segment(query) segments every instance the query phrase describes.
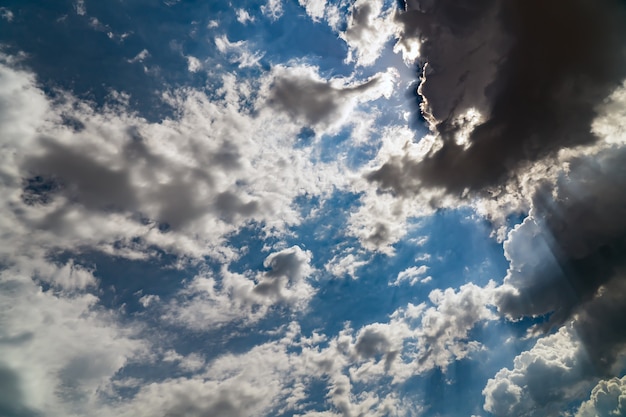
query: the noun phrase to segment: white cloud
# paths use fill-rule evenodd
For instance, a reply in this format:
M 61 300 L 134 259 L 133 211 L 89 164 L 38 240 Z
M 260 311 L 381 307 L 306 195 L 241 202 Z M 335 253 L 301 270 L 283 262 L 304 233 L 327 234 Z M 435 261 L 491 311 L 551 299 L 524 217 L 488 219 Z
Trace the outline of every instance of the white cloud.
M 250 15 L 248 11 L 244 9 L 237 9 L 236 13 L 237 19 L 238 22 L 244 25 L 245 25 L 249 22 L 252 23 L 256 20 L 255 19 L 254 17 Z
M 84 0 L 76 0 L 74 4 L 74 8 L 77 15 L 81 16 L 85 16 L 87 12 Z
M 494 286 L 491 284 L 483 288 L 468 283 L 456 291 L 452 289 L 432 291 L 429 296 L 433 305 L 429 307 L 424 303 L 417 305 L 410 304 L 395 311 L 387 323 L 373 323 L 364 326 L 355 333 L 348 327 L 336 337 L 331 344 L 345 359 L 352 382 L 369 383 L 388 376 L 394 384 L 403 382 L 413 376 L 422 374 L 436 368 L 446 369 L 451 362 L 467 357 L 471 352 L 481 348 L 480 342 L 469 340 L 469 333 L 478 323 L 495 319 L 494 314 L 489 310 Z M 330 370 L 335 368 L 330 365 L 326 365 Z
M 587 356 L 584 346 L 575 334 L 573 329 L 570 325 L 560 328 L 557 333 L 541 338 L 531 350 L 522 353 L 515 358 L 513 369 L 501 369 L 487 384 L 483 391 L 485 398 L 484 409 L 496 416 L 525 415 L 530 417 L 535 416 L 556 416 L 561 414 L 564 405 L 579 397 L 592 386 L 589 376 L 591 365 Z
M 626 415 L 626 377 L 620 378 L 615 378 L 601 381 L 595 386 L 591 392 L 590 398 L 582 404 L 576 414 L 576 417 L 614 417 Z
M 197 58 L 192 56 L 187 56 L 188 70 L 190 72 L 194 73 L 199 71 L 202 69 L 202 65 L 201 61 Z
M 288 306 L 296 310 L 304 309 L 315 291 L 307 280 L 314 271 L 310 265 L 312 254 L 294 245 L 293 247 L 272 253 L 266 258 L 264 265 L 269 271 L 244 274 L 234 273 L 225 268 L 221 271 L 219 280 L 209 274 L 198 275 L 178 295 L 175 300 L 164 308 L 163 317 L 167 321 L 197 330 L 219 327 L 230 322 L 243 322 L 248 325 L 262 318 L 272 306 L 279 304 Z
M 354 4 L 352 10 L 345 32 L 340 33 L 340 37 L 345 40 L 349 48 L 349 52 L 346 58 L 347 62 L 354 62 L 358 66 L 369 66 L 374 64 L 381 54 L 385 45 L 393 36 L 397 34 L 399 29 L 394 20 L 395 7 L 384 10 L 384 0 L 357 0 Z
M 283 7 L 282 0 L 267 0 L 267 3 L 261 6 L 261 12 L 272 20 L 276 20 L 280 18 L 283 14 Z
M 143 49 L 143 50 L 139 52 L 136 56 L 131 59 L 128 59 L 127 62 L 131 63 L 142 62 L 151 55 L 147 49 Z
M 357 271 L 360 267 L 367 264 L 368 262 L 360 257 L 351 253 L 344 256 L 340 255 L 336 255 L 325 265 L 325 269 L 334 276 L 340 278 L 347 275 L 354 279 L 358 279 Z
M 315 21 L 320 21 L 324 16 L 327 0 L 299 0 L 300 5 L 305 8 L 307 14 Z
M 260 60 L 264 54 L 262 51 L 258 51 L 252 52 L 248 41 L 243 41 L 230 42 L 225 34 L 215 38 L 215 43 L 219 51 L 227 56 L 230 61 L 234 63 L 239 63 L 239 67 L 242 68 L 258 66 Z
M 415 266 L 410 267 L 400 272 L 394 281 L 389 283 L 389 285 L 397 286 L 401 284 L 406 281 L 412 286 L 418 283 L 418 282 L 425 283 L 429 282 L 433 278 L 428 276 L 423 276 L 428 272 L 429 267 L 425 265 L 420 265 L 419 267 Z
M 16 381 L 12 388 L 18 395 L 8 398 L 0 397 L 0 410 L 31 410 L 34 415 L 44 414 L 53 417 L 84 415 L 89 414 L 91 408 L 99 402 L 102 391 L 106 391 L 110 381 L 117 372 L 130 361 L 139 359 L 147 353 L 146 343 L 132 337 L 139 332 L 118 325 L 116 314 L 103 311 L 97 307 L 97 297 L 87 294 L 74 294 L 66 297 L 63 293 L 57 294 L 52 290 L 43 291 L 22 268 L 17 265 L 3 271 L 0 275 L 0 319 L 3 323 L 0 332 L 0 372 Z M 66 267 L 56 271 L 56 282 L 71 282 L 71 273 Z M 47 279 L 44 272 L 40 272 L 42 278 Z
M 279 339 L 256 346 L 241 354 L 225 354 L 213 360 L 201 371 L 188 378 L 172 378 L 141 386 L 137 395 L 123 403 L 110 405 L 104 414 L 125 417 L 203 416 L 208 415 L 232 416 L 267 415 L 285 414 L 308 417 L 361 415 L 365 414 L 378 417 L 389 416 L 415 416 L 417 406 L 393 393 L 377 394 L 376 380 L 365 389 L 354 392 L 350 378 L 345 372 L 346 358 L 342 351 L 340 339 L 346 339 L 343 333 L 329 342 L 329 346 L 322 348 L 319 343 L 325 340 L 323 336 L 315 334 L 308 338 L 301 334 L 297 324 L 291 323 L 276 333 Z M 312 404 L 308 402 L 307 394 L 313 382 L 325 384 L 329 402 L 327 411 L 310 411 Z M 174 351 L 164 353 L 167 360 L 173 362 L 181 361 L 183 357 Z
M 111 104 L 98 111 L 66 94 L 63 102 L 53 105 L 37 87 L 33 75 L 4 65 L 0 69 L 0 101 L 9 103 L 0 114 L 2 133 L 7 150 L 2 156 L 4 218 L 0 225 L 12 242 L 10 250 L 88 247 L 132 257 L 145 257 L 152 245 L 188 256 L 231 256 L 232 250 L 222 247 L 222 237 L 253 220 L 265 223 L 268 232 L 280 230 L 301 221 L 291 199 L 302 193 L 320 194 L 340 185 L 335 164 L 312 165 L 307 149 L 294 149 L 292 145 L 299 127 L 279 119 L 271 111 L 253 117 L 244 107 L 250 99 L 251 87 L 231 76 L 225 77 L 219 100 L 213 100 L 194 90 L 179 91 L 164 98 L 179 110 L 180 118 L 152 123 L 126 112 L 125 104 Z
M 8 22 L 12 22 L 14 18 L 14 13 L 9 9 L 5 7 L 0 7 L 0 17 Z
M 145 308 L 149 307 L 149 306 L 159 302 L 161 298 L 157 295 L 152 294 L 148 294 L 140 297 L 138 301 Z

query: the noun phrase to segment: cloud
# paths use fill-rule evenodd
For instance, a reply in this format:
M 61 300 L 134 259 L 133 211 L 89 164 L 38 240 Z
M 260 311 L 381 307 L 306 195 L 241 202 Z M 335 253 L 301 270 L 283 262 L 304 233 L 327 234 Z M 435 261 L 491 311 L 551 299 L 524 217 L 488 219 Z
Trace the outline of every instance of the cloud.
M 358 278 L 357 270 L 369 262 L 361 259 L 357 253 L 357 255 L 350 253 L 345 256 L 340 255 L 336 255 L 325 265 L 325 269 L 333 275 L 333 276 L 341 278 L 347 275 L 354 279 Z
M 385 45 L 397 32 L 398 28 L 394 20 L 395 8 L 384 10 L 384 1 L 380 0 L 370 1 L 362 0 L 358 0 L 353 4 L 345 31 L 340 33 L 340 37 L 347 43 L 349 50 L 346 62 L 354 62 L 358 66 L 370 66 L 374 64 L 379 57 Z
M 561 323 L 568 318 L 576 307 L 592 299 L 600 287 L 616 277 L 616 269 L 624 264 L 621 255 L 626 234 L 626 222 L 624 218 L 626 202 L 620 191 L 626 184 L 621 173 L 626 154 L 624 149 L 611 147 L 594 155 L 578 157 L 570 160 L 567 171 L 561 173 L 554 186 L 546 185 L 538 189 L 532 200 L 531 215 L 513 230 L 505 244 L 505 254 L 511 262 L 498 303 L 501 312 L 512 317 L 519 317 L 523 315 L 538 315 L 555 312 L 552 322 Z
M 325 10 L 327 6 L 327 0 L 298 0 L 300 5 L 305 8 L 307 14 L 315 21 L 320 21 L 324 16 Z
M 271 77 L 266 81 L 264 95 L 267 101 L 262 103 L 277 111 L 284 112 L 294 121 L 316 128 L 328 128 L 345 123 L 348 114 L 361 102 L 374 100 L 383 96 L 388 96 L 393 88 L 393 81 L 396 75 L 391 69 L 385 73 L 380 73 L 363 83 L 350 83 L 349 80 L 337 78 L 328 81 L 321 78 L 318 74 L 316 68 L 305 66 L 291 67 L 277 66 L 273 68 Z
M 279 119 L 270 110 L 255 115 L 250 112 L 251 86 L 231 76 L 225 76 L 214 100 L 195 90 L 179 90 L 163 96 L 179 113 L 178 117 L 153 123 L 127 112 L 125 95 L 113 95 L 109 103 L 97 109 L 61 91 L 54 102 L 45 96 L 32 73 L 16 68 L 16 58 L 3 57 L 5 63 L 0 68 L 0 93 L 2 132 L 8 150 L 2 157 L 3 213 L 2 229 L 11 236 L 12 248 L 71 249 L 88 248 L 135 257 L 149 256 L 150 247 L 158 247 L 185 256 L 203 256 L 211 252 L 219 258 L 233 251 L 222 246 L 224 236 L 253 220 L 275 231 L 300 222 L 300 216 L 291 201 L 302 192 L 318 195 L 340 185 L 337 164 L 313 164 L 308 149 L 292 147 L 300 126 Z M 323 166 L 330 168 L 336 174 L 326 175 Z
M 478 1 L 408 2 L 406 12 L 399 15 L 405 38 L 421 39 L 421 58 L 426 65 L 419 89 L 422 100 L 422 111 L 437 138 L 428 154 L 419 160 L 406 155 L 390 159 L 371 174 L 370 180 L 399 195 L 413 195 L 426 188 L 439 188 L 459 197 L 467 190 L 480 193 L 491 187 L 498 187 L 514 178 L 531 164 L 564 149 L 594 144 L 598 139 L 590 130 L 598 107 L 626 76 L 626 60 L 621 41 L 624 37 L 623 6 L 612 0 L 590 3 L 584 0 L 551 2 L 482 0 Z
M 577 412 L 575 417 L 607 417 L 624 415 L 626 412 L 626 377 L 616 378 L 600 381 L 592 390 L 589 400 L 583 403 Z
M 283 14 L 283 7 L 282 0 L 268 0 L 266 4 L 261 6 L 261 12 L 272 20 L 276 20 L 280 18 Z
M 82 16 L 86 15 L 87 11 L 86 10 L 85 0 L 76 0 L 73 5 L 75 11 L 77 15 Z
M 246 68 L 258 66 L 260 61 L 264 54 L 262 51 L 258 51 L 252 52 L 248 41 L 241 40 L 234 42 L 230 42 L 226 35 L 215 37 L 215 45 L 222 54 L 226 55 L 230 62 L 238 63 L 240 68 Z
M 197 275 L 168 305 L 155 305 L 162 310 L 163 317 L 166 321 L 197 330 L 203 330 L 220 327 L 230 322 L 252 324 L 265 316 L 272 306 L 284 305 L 296 310 L 303 310 L 316 292 L 307 280 L 315 270 L 310 266 L 312 254 L 296 246 L 270 254 L 264 261 L 265 272 L 249 272 L 245 274 L 233 273 L 224 266 L 218 279 L 209 273 Z
M 467 340 L 470 331 L 478 322 L 495 319 L 495 315 L 487 308 L 491 301 L 494 284 L 490 283 L 487 287 L 482 288 L 472 284 L 465 284 L 457 291 L 450 289 L 432 291 L 429 295 L 430 301 L 437 306 L 426 309 L 421 319 L 421 328 L 419 332 L 418 343 L 420 350 L 417 358 L 422 368 L 429 369 L 436 367 L 444 368 L 454 359 L 460 359 L 466 356 L 473 350 L 479 348 L 479 344 Z
M 558 175 L 539 184 L 533 196 L 530 215 L 510 232 L 504 244 L 505 255 L 511 264 L 502 286 L 495 290 L 494 301 L 500 313 L 515 320 L 525 317 L 545 316 L 550 319 L 533 330 L 539 332 L 562 326 L 557 334 L 540 339 L 535 348 L 519 356 L 513 370 L 503 370 L 486 386 L 486 408 L 497 415 L 507 415 L 511 409 L 535 407 L 538 415 L 553 415 L 559 406 L 581 398 L 596 380 L 617 375 L 622 369 L 626 343 L 624 302 L 626 298 L 626 266 L 623 259 L 626 231 L 623 193 L 625 150 L 616 138 L 609 138 L 586 154 L 572 156 Z M 556 355 L 548 347 L 558 345 L 563 354 Z M 550 390 L 540 385 L 541 381 L 550 381 Z M 528 381 L 536 381 L 537 386 L 529 385 Z M 530 362 L 542 365 L 529 366 Z
M 273 415 L 289 415 L 314 417 L 370 415 L 381 417 L 389 415 L 412 416 L 416 405 L 393 393 L 377 394 L 379 381 L 375 380 L 355 393 L 345 365 L 349 364 L 341 346 L 346 336 L 344 332 L 329 341 L 325 336 L 315 333 L 308 337 L 302 334 L 298 325 L 294 321 L 278 329 L 274 334 L 278 339 L 252 347 L 241 353 L 227 353 L 215 358 L 191 376 L 183 378 L 168 378 L 141 385 L 136 395 L 126 401 L 106 405 L 105 415 L 152 417 L 221 415 L 226 416 Z M 316 384 L 323 384 L 328 403 L 312 403 L 309 394 Z M 166 352 L 167 360 L 178 361 L 182 358 L 175 352 Z
M 117 313 L 104 311 L 97 306 L 98 299 L 91 294 L 58 292 L 53 289 L 44 292 L 35 280 L 30 263 L 7 265 L 0 275 L 0 307 L 3 325 L 0 334 L 0 367 L 4 382 L 12 385 L 15 395 L 6 396 L 7 390 L 0 397 L 0 408 L 4 415 L 19 416 L 34 416 L 46 415 L 55 416 L 88 414 L 90 406 L 100 401 L 102 392 L 108 389 L 110 381 L 119 370 L 130 362 L 143 359 L 147 353 L 148 344 L 139 338 L 139 329 L 119 324 Z M 37 274 L 44 282 L 54 279 L 55 283 L 72 282 L 72 271 L 66 267 L 54 271 L 55 277 L 48 276 L 54 269 L 54 265 L 47 265 L 48 269 L 40 268 Z
M 14 18 L 14 13 L 9 9 L 5 7 L 0 7 L 0 17 L 8 22 L 12 22 Z
M 417 266 L 410 267 L 400 272 L 395 280 L 388 285 L 400 286 L 403 282 L 408 281 L 409 285 L 414 285 L 419 282 L 425 283 L 430 281 L 433 278 L 429 276 L 425 277 L 423 276 L 428 272 L 429 267 L 425 265 L 420 265 L 422 266 L 416 267 Z
M 245 25 L 249 22 L 254 24 L 255 19 L 254 17 L 250 15 L 248 11 L 242 8 L 236 10 L 237 21 L 243 25 Z
M 131 59 L 128 59 L 127 62 L 131 63 L 142 62 L 149 57 L 150 57 L 150 52 L 146 49 L 141 50 L 136 56 Z
M 514 369 L 502 369 L 493 378 L 488 381 L 483 391 L 485 398 L 484 409 L 496 416 L 524 415 L 529 417 L 538 416 L 556 416 L 561 414 L 565 405 L 586 393 L 591 387 L 590 374 L 593 374 L 593 366 L 587 353 L 571 326 L 564 326 L 557 333 L 540 339 L 532 349 L 517 356 L 514 360 Z
M 428 295 L 433 306 L 428 306 L 424 303 L 417 305 L 410 304 L 391 313 L 389 322 L 369 324 L 363 327 L 354 336 L 351 330 L 346 331 L 337 338 L 342 351 L 352 359 L 351 376 L 355 382 L 367 382 L 386 375 L 392 377 L 393 383 L 400 383 L 416 375 L 420 375 L 435 368 L 446 369 L 453 361 L 465 358 L 473 352 L 481 348 L 480 342 L 469 340 L 469 332 L 479 323 L 497 318 L 489 308 L 494 287 L 492 283 L 483 288 L 470 284 L 466 284 L 456 291 L 450 288 L 444 290 L 434 290 Z

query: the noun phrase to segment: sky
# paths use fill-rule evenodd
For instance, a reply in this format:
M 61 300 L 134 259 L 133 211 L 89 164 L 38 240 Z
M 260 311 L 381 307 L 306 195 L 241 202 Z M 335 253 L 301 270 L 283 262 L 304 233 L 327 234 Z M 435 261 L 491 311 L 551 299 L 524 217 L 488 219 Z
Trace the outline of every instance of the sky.
M 626 5 L 622 0 L 116 0 L 0 1 L 0 417 L 612 417 L 626 415 Z

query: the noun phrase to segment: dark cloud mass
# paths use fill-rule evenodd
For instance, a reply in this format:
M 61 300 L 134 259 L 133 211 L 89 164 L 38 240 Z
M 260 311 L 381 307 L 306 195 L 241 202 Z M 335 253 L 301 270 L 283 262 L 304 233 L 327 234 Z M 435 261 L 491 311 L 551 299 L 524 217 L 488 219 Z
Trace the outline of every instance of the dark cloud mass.
M 561 176 L 554 189 L 546 185 L 534 195 L 532 214 L 510 234 L 504 247 L 511 264 L 505 283 L 513 286 L 519 291 L 515 294 L 510 292 L 503 293 L 499 303 L 501 310 L 511 316 L 546 314 L 553 311 L 558 313 L 554 320 L 558 322 L 569 316 L 569 312 L 576 306 L 591 299 L 602 285 L 611 280 L 616 275 L 616 269 L 625 263 L 626 235 L 626 198 L 623 193 L 626 186 L 623 164 L 626 154 L 624 150 L 611 149 L 602 153 L 595 158 L 582 157 L 571 161 L 569 174 Z
M 512 318 L 550 314 L 550 319 L 542 329 L 545 330 L 571 322 L 573 331 L 584 347 L 586 366 L 577 377 L 578 382 L 613 376 L 626 350 L 626 205 L 626 178 L 623 161 L 626 157 L 625 149 L 609 149 L 597 155 L 580 157 L 571 161 L 569 173 L 561 175 L 554 187 L 545 186 L 534 195 L 532 214 L 511 232 L 505 246 L 506 255 L 510 262 L 510 267 L 503 286 L 496 291 L 495 302 L 500 312 Z
M 421 54 L 425 65 L 424 78 L 419 90 L 423 98 L 422 110 L 442 140 L 442 146 L 419 161 L 407 157 L 390 160 L 369 178 L 400 194 L 418 191 L 415 187 L 441 187 L 456 195 L 466 189 L 477 191 L 505 182 L 526 162 L 536 161 L 561 149 L 594 143 L 596 139 L 590 128 L 597 107 L 626 77 L 626 58 L 623 41 L 626 37 L 624 6 L 617 0 L 590 1 L 586 0 L 564 1 L 517 0 L 513 1 L 480 0 L 476 1 L 443 0 L 439 1 L 412 1 L 407 3 L 407 11 L 399 16 L 406 37 L 418 37 L 423 40 Z M 482 121 L 472 130 L 465 113 L 472 108 L 482 113 Z M 465 143 L 459 143 L 458 137 L 464 130 L 470 133 Z

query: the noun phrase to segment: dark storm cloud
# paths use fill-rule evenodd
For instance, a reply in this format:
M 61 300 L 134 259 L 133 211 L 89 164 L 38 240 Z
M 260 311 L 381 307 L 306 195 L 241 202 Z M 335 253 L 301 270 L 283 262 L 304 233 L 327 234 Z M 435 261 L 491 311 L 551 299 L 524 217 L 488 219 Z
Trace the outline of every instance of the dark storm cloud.
M 454 195 L 466 189 L 478 191 L 486 187 L 500 184 L 514 174 L 524 161 L 535 161 L 560 149 L 593 143 L 596 139 L 590 130 L 596 106 L 610 94 L 626 76 L 626 56 L 623 49 L 626 36 L 626 20 L 623 5 L 617 0 L 555 0 L 551 1 L 533 0 L 457 0 L 417 1 L 407 2 L 407 11 L 398 17 L 404 28 L 404 38 L 417 37 L 422 38 L 421 56 L 426 65 L 424 79 L 420 88 L 425 117 L 431 121 L 443 145 L 420 161 L 407 157 L 390 160 L 370 176 L 370 180 L 375 181 L 399 194 L 413 193 L 421 186 L 443 188 Z M 470 107 L 482 113 L 483 120 L 471 133 L 467 141 L 469 148 L 455 140 L 460 131 L 468 127 L 461 119 Z
M 514 317 L 525 315 L 539 315 L 555 311 L 554 321 L 559 322 L 568 317 L 574 307 L 592 298 L 600 286 L 612 279 L 616 272 L 616 268 L 626 263 L 626 196 L 623 191 L 626 187 L 626 150 L 609 149 L 596 157 L 581 157 L 571 161 L 569 173 L 561 176 L 554 189 L 547 185 L 539 189 L 533 199 L 533 208 L 529 217 L 511 233 L 505 245 L 505 251 L 511 263 L 505 283 L 517 288 L 517 293 L 506 291 L 502 293 L 498 303 L 502 312 Z
M 510 261 L 510 269 L 496 297 L 496 303 L 500 312 L 514 318 L 552 313 L 548 326 L 560 325 L 574 317 L 574 328 L 585 345 L 597 371 L 606 372 L 614 363 L 618 353 L 626 344 L 626 226 L 626 149 L 609 149 L 593 157 L 581 157 L 571 161 L 569 174 L 563 174 L 553 190 L 547 186 L 539 190 L 533 200 L 531 215 L 510 234 L 505 246 L 506 254 Z

